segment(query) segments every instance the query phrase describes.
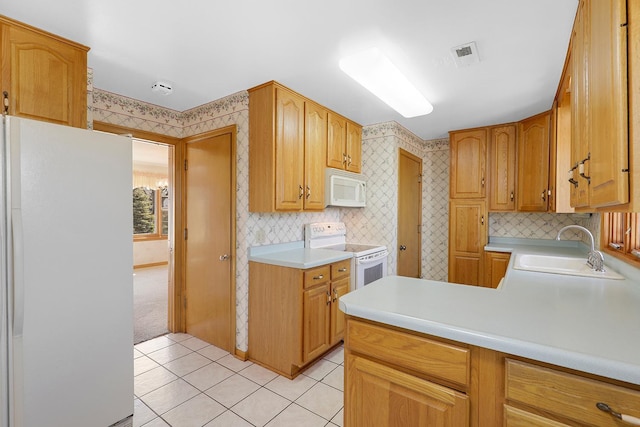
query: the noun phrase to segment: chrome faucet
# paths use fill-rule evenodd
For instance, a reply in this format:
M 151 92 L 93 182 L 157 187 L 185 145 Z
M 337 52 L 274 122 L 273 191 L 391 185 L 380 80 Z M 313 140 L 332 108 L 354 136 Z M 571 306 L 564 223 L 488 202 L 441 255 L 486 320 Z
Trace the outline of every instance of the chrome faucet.
M 600 272 L 605 272 L 604 263 L 604 258 L 603 254 L 599 251 L 595 249 L 594 238 L 591 232 L 587 228 L 577 225 L 569 225 L 560 229 L 557 234 L 556 240 L 560 240 L 561 235 L 565 230 L 574 228 L 582 231 L 589 236 L 590 240 L 590 249 L 587 260 L 587 265 L 594 270 Z

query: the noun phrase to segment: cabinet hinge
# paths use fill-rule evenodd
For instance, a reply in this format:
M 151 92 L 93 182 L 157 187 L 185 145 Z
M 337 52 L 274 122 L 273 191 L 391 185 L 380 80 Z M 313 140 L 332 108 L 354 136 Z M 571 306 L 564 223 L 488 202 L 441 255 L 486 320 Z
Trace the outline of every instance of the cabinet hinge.
M 184 240 L 187 240 L 188 238 L 188 230 L 186 227 L 184 230 Z
M 628 173 L 629 172 L 629 168 L 627 168 L 620 170 L 624 173 Z
M 186 158 L 184 161 L 184 170 L 187 171 L 188 169 L 188 162 Z

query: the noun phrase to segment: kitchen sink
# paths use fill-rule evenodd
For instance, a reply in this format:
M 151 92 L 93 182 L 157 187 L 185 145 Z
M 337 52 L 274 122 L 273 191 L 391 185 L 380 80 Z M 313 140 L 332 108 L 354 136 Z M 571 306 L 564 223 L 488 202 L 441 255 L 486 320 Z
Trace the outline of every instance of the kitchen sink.
M 558 256 L 531 254 L 517 254 L 514 261 L 514 269 L 538 272 L 598 278 L 607 279 L 623 279 L 625 278 L 616 272 L 606 268 L 604 272 L 599 272 L 592 269 L 586 264 L 586 258 L 581 258 Z

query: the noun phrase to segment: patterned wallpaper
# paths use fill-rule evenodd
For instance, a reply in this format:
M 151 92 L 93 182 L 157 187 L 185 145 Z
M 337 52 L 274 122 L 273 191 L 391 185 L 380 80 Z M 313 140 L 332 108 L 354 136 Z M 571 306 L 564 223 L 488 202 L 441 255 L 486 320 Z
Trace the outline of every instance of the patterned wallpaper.
M 398 148 L 403 148 L 423 159 L 423 251 L 422 272 L 425 279 L 447 280 L 449 159 L 449 139 L 424 141 L 393 121 L 363 128 L 363 174 L 368 177 L 368 206 L 362 209 L 330 208 L 321 213 L 258 214 L 248 212 L 248 93 L 243 91 L 184 112 L 178 112 L 93 88 L 90 78 L 89 128 L 95 120 L 176 137 L 185 137 L 231 125 L 237 125 L 237 175 L 236 320 L 236 347 L 246 352 L 248 343 L 248 248 L 252 246 L 296 241 L 304 239 L 303 224 L 319 221 L 345 221 L 348 231 L 347 239 L 352 242 L 385 244 L 389 249 L 388 272 L 395 275 L 397 255 Z M 490 214 L 490 234 L 505 237 L 554 238 L 559 227 L 571 223 L 579 223 L 599 233 L 599 220 L 595 218 L 575 218 L 570 215 L 542 214 L 511 214 Z M 261 233 L 267 237 L 263 243 L 259 243 L 257 237 Z

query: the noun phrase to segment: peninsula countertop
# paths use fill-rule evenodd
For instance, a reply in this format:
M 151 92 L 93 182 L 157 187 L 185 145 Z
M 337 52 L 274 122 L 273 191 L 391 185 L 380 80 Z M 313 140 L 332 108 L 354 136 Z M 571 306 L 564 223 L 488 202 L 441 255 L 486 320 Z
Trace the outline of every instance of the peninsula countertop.
M 513 269 L 513 255 L 501 287 L 495 289 L 395 276 L 385 277 L 365 287 L 339 298 L 340 309 L 350 315 L 411 330 L 619 380 L 640 385 L 640 281 L 621 272 L 627 278 L 623 280 L 597 279 L 526 271 Z M 540 253 L 584 257 L 583 252 L 576 248 L 516 244 L 509 247 L 511 253 Z

